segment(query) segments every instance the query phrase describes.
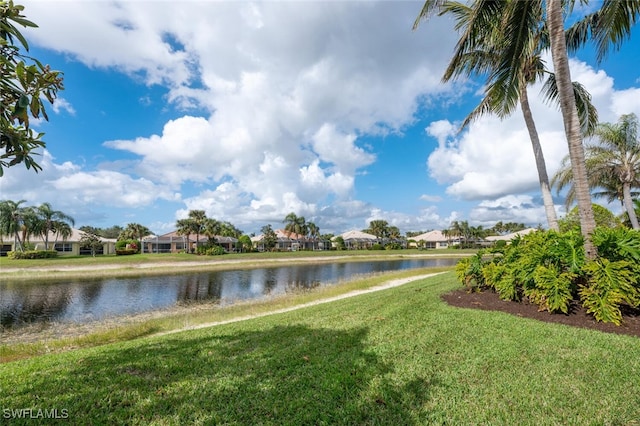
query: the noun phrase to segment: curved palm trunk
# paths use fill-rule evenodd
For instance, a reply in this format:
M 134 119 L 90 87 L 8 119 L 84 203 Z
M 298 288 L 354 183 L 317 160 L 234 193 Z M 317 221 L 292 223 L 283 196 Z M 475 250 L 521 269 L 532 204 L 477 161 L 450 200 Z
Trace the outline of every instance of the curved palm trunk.
M 587 176 L 581 130 L 569 68 L 562 14 L 562 0 L 547 0 L 547 19 L 551 45 L 551 50 L 556 77 L 560 103 L 567 140 L 573 175 L 575 192 L 579 211 L 581 230 L 584 240 L 585 255 L 587 259 L 595 259 L 597 252 L 590 236 L 596 228 Z
M 623 185 L 623 203 L 626 210 L 629 216 L 630 221 L 633 229 L 640 229 L 640 224 L 639 224 L 637 216 L 635 212 L 633 200 L 631 194 L 631 189 L 629 183 L 625 182 Z
M 523 115 L 529 134 L 534 154 L 543 201 L 547 221 L 550 229 L 559 231 L 557 216 L 552 196 L 544 157 L 535 123 L 531 112 L 526 85 L 522 84 L 520 87 L 520 102 Z

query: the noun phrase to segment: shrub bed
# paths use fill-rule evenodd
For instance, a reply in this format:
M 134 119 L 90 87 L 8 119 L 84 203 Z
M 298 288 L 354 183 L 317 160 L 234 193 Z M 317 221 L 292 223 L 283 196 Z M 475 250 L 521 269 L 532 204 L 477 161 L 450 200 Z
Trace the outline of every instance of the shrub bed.
M 132 255 L 137 253 L 138 252 L 137 249 L 128 249 L 124 248 L 126 249 L 116 249 L 116 255 Z
M 599 321 L 620 325 L 622 320 L 621 308 L 627 307 L 634 309 L 640 307 L 640 232 L 627 229 L 598 227 L 593 235 L 593 241 L 598 251 L 598 258 L 587 262 L 583 249 L 583 240 L 579 231 L 560 233 L 552 231 L 540 231 L 512 240 L 510 244 L 503 247 L 496 247 L 489 251 L 480 250 L 475 256 L 461 260 L 456 267 L 457 276 L 470 291 L 488 289 L 496 290 L 502 300 L 525 301 L 538 305 L 540 310 L 568 313 L 573 304 L 580 304 Z
M 6 254 L 9 259 L 39 259 L 54 258 L 58 256 L 58 252 L 54 250 L 30 250 L 25 252 L 17 251 L 11 251 Z

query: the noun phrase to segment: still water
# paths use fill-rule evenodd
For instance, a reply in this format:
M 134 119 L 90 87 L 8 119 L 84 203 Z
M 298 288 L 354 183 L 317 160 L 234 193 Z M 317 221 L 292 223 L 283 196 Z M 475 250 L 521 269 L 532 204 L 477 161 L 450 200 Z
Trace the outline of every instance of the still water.
M 130 278 L 108 278 L 92 280 L 87 279 L 40 283 L 36 282 L 0 283 L 0 324 L 5 328 L 14 328 L 29 324 L 45 322 L 73 322 L 80 323 L 166 308 L 178 304 L 204 301 L 225 305 L 241 300 L 258 299 L 280 294 L 314 288 L 323 285 L 334 285 L 356 276 L 380 272 L 418 268 L 454 265 L 458 259 L 414 259 L 410 260 L 377 261 L 287 266 L 238 270 L 190 273 L 165 276 L 149 276 Z

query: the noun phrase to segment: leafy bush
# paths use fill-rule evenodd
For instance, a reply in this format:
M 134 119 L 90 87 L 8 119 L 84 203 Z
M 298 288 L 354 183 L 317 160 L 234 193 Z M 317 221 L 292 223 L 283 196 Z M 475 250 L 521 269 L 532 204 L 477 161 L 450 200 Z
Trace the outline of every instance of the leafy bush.
M 37 259 L 54 258 L 58 256 L 58 252 L 54 250 L 31 250 L 27 251 L 11 251 L 6 254 L 9 259 Z
M 202 246 L 198 247 L 198 254 L 203 255 L 213 256 L 216 255 L 222 255 L 226 253 L 223 247 L 222 247 L 218 245 L 213 245 L 209 246 Z
M 128 249 L 124 248 L 126 249 L 116 249 L 116 255 L 131 255 L 136 254 L 138 253 L 137 249 Z
M 140 244 L 141 243 L 137 240 L 129 239 L 124 239 L 116 242 L 115 246 L 116 250 L 116 255 L 119 250 L 133 250 L 135 254 L 139 252 Z M 121 253 L 124 254 L 131 254 L 129 253 Z
M 475 255 L 462 259 L 456 264 L 455 271 L 457 276 L 467 288 L 470 291 L 486 288 L 485 280 L 482 272 L 483 266 L 483 260 L 484 250 L 479 250 Z
M 481 249 L 477 255 L 461 260 L 456 267 L 456 273 L 462 284 L 470 290 L 493 288 L 503 300 L 526 300 L 551 313 L 557 312 L 568 313 L 573 303 L 580 303 L 599 321 L 620 323 L 622 319 L 621 306 L 639 307 L 640 303 L 640 233 L 634 230 L 598 227 L 592 236 L 600 257 L 596 261 L 586 263 L 581 234 L 576 229 L 563 233 L 552 231 L 539 231 L 514 239 L 508 246 L 492 248 L 493 256 L 486 256 Z
M 384 250 L 384 248 L 381 244 L 377 243 L 375 244 L 374 244 L 368 249 L 371 250 Z
M 400 250 L 402 249 L 402 245 L 394 242 L 395 243 L 389 243 L 384 246 L 384 249 L 387 250 Z
M 636 308 L 640 303 L 640 292 L 638 288 L 638 275 L 633 273 L 630 263 L 624 260 L 611 262 L 603 257 L 587 264 L 584 269 L 588 277 L 588 283 L 580 289 L 580 296 L 584 306 L 588 312 L 593 313 L 596 320 L 606 322 L 612 322 L 617 325 L 621 325 L 622 317 L 620 306 L 623 302 Z

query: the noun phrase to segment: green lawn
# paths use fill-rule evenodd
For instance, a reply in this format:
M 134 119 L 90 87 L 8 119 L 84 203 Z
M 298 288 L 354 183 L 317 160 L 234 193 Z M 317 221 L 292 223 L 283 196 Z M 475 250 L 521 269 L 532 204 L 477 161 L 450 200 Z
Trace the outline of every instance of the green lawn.
M 598 425 L 634 425 L 640 422 L 640 339 L 544 323 L 493 312 L 460 309 L 446 306 L 438 295 L 458 286 L 452 272 L 391 289 L 295 311 L 226 325 L 45 356 L 0 365 L 0 404 L 5 416 L 8 409 L 65 410 L 72 424 L 225 424 L 237 425 L 278 424 L 294 425 L 341 424 L 409 425 L 413 424 Z

